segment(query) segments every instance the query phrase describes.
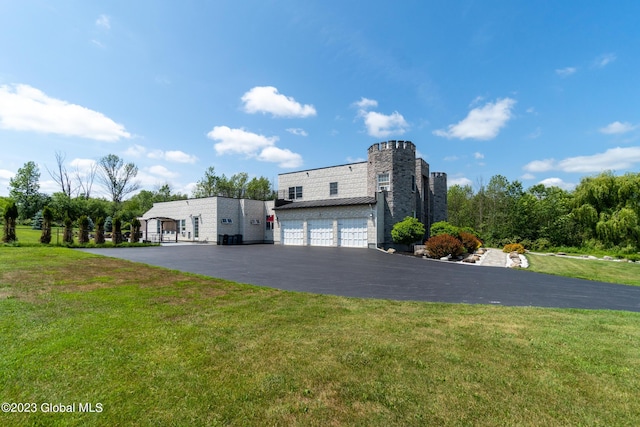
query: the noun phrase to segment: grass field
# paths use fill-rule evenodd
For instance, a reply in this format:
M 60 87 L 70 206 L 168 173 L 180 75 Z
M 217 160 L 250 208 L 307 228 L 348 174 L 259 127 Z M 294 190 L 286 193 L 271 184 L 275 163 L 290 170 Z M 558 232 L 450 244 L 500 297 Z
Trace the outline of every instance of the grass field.
M 234 283 L 86 254 L 66 248 L 0 247 L 0 388 L 3 402 L 36 403 L 37 413 L 0 413 L 0 426 L 47 425 L 403 425 L 640 425 L 640 313 L 519 308 L 365 300 L 287 292 Z M 74 413 L 42 413 L 48 404 L 76 405 Z M 101 404 L 101 413 L 79 413 L 79 403 Z
M 597 281 L 640 286 L 640 263 L 627 263 L 597 260 L 579 259 L 565 257 L 528 254 L 526 256 L 529 263 L 528 270 L 538 272 Z

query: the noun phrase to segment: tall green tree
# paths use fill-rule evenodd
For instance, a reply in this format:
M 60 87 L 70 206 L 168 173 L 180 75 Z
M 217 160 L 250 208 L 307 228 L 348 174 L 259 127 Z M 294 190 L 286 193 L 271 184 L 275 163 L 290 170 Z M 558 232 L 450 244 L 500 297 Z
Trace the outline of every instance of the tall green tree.
M 206 170 L 203 178 L 197 182 L 192 194 L 194 198 L 212 197 L 217 195 L 218 187 L 218 183 L 219 179 L 215 173 L 215 169 L 212 165 Z
M 265 177 L 261 177 L 258 178 L 254 177 L 247 183 L 247 187 L 245 196 L 250 199 L 259 200 L 270 200 L 275 198 L 274 192 L 271 185 L 270 181 Z
M 35 162 L 29 161 L 23 165 L 23 167 L 19 169 L 14 177 L 10 179 L 10 197 L 16 202 L 18 209 L 20 219 L 24 219 L 31 218 L 43 207 L 47 200 L 47 196 L 39 193 L 40 186 L 39 182 L 40 176 L 40 172 L 38 167 Z

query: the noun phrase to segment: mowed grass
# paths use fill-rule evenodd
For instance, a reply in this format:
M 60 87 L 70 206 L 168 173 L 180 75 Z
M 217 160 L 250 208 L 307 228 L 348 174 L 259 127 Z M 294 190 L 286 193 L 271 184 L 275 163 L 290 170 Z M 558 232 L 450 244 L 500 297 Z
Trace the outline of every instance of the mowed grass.
M 358 299 L 287 292 L 222 281 L 88 254 L 64 248 L 0 247 L 0 389 L 3 402 L 65 403 L 102 403 L 102 413 L 0 413 L 0 426 L 47 425 L 178 425 L 314 425 L 321 426 L 494 425 L 640 425 L 640 313 L 439 304 Z
M 580 259 L 557 256 L 552 256 L 532 254 L 526 254 L 529 265 L 528 270 L 542 273 L 558 275 L 603 282 L 617 283 L 629 285 L 640 286 L 640 263 L 619 262 L 598 260 Z

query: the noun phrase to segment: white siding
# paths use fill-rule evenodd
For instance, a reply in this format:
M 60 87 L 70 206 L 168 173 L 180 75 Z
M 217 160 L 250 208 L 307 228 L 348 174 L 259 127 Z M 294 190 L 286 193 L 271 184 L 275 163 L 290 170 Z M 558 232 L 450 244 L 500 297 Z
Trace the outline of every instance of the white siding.
M 323 168 L 291 173 L 282 174 L 278 176 L 278 183 L 279 197 L 289 199 L 288 188 L 290 187 L 303 186 L 303 196 L 301 200 L 318 200 L 334 198 L 346 198 L 367 196 L 367 163 L 364 162 L 332 167 Z M 336 195 L 330 195 L 330 183 L 338 182 L 338 191 Z

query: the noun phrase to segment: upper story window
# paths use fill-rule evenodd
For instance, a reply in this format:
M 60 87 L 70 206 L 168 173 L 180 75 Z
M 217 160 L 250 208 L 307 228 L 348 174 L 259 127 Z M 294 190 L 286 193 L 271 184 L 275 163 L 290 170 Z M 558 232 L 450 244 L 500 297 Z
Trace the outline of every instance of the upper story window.
M 338 182 L 331 182 L 329 185 L 329 190 L 330 196 L 338 195 Z
M 390 177 L 389 173 L 382 173 L 377 175 L 377 191 L 389 191 L 390 189 Z
M 412 192 L 414 192 L 416 191 L 416 179 L 415 175 L 412 175 L 412 188 L 411 186 Z
M 288 192 L 289 190 L 289 199 L 291 200 L 300 199 L 303 197 L 302 186 L 297 186 L 295 187 L 289 187 Z

